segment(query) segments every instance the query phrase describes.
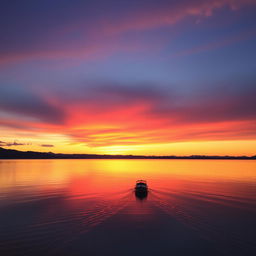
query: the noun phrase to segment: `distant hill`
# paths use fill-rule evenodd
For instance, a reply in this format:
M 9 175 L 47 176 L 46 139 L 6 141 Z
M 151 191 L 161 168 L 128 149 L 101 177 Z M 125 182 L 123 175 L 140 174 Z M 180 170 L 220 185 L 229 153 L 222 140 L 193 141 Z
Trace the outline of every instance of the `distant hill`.
M 239 159 L 252 160 L 256 160 L 256 156 L 214 156 L 197 155 L 185 156 L 153 156 L 133 155 L 110 155 L 88 154 L 63 154 L 48 152 L 43 152 L 25 151 L 27 152 L 17 150 L 7 149 L 0 147 L 0 159 Z

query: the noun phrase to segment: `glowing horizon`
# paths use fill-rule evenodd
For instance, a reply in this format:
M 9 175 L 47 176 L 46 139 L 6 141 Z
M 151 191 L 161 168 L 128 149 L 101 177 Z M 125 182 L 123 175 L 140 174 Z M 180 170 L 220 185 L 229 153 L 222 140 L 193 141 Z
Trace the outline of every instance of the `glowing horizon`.
M 214 0 L 150 1 L 142 0 L 139 5 L 133 0 L 128 3 L 117 1 L 104 1 L 100 0 L 90 3 L 76 0 L 69 3 L 58 0 L 53 3 L 47 0 L 40 3 L 31 2 L 14 4 L 8 3 L 3 4 L 0 29 L 3 39 L 0 45 L 0 147 L 20 150 L 51 151 L 57 153 L 77 153 L 157 155 L 256 155 L 256 81 L 255 77 L 256 41 L 255 18 L 256 0 Z

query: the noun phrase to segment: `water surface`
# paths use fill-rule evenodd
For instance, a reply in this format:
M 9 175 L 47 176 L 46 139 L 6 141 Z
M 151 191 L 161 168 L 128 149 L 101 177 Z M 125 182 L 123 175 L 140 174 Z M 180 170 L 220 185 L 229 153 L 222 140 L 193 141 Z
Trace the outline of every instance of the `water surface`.
M 138 255 L 256 255 L 256 161 L 250 160 L 0 160 L 0 255 Z M 150 189 L 148 197 L 142 200 L 135 197 L 133 190 L 136 179 L 147 179 Z

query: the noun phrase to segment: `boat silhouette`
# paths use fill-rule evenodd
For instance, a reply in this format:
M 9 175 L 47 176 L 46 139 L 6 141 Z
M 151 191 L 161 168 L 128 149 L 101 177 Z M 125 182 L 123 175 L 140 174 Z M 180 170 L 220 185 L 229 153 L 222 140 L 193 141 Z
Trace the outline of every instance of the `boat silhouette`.
M 135 196 L 140 199 L 146 198 L 148 194 L 148 186 L 146 181 L 144 180 L 138 180 L 136 181 L 135 190 Z

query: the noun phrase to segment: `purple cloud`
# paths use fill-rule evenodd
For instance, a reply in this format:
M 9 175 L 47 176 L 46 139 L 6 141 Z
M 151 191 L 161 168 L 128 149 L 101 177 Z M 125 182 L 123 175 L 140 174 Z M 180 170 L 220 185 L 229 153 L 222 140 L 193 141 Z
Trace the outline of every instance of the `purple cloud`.
M 54 147 L 54 145 L 50 144 L 42 144 L 39 146 L 44 147 Z
M 64 120 L 64 114 L 61 109 L 55 106 L 49 102 L 42 96 L 33 92 L 28 88 L 20 86 L 1 86 L 0 89 L 1 93 L 0 94 L 0 109 L 3 111 L 20 115 L 26 117 L 35 118 L 42 121 L 50 123 L 62 123 Z
M 0 141 L 0 146 L 5 147 L 18 146 L 29 145 L 25 143 L 20 143 L 15 141 L 12 143 L 8 142 Z

